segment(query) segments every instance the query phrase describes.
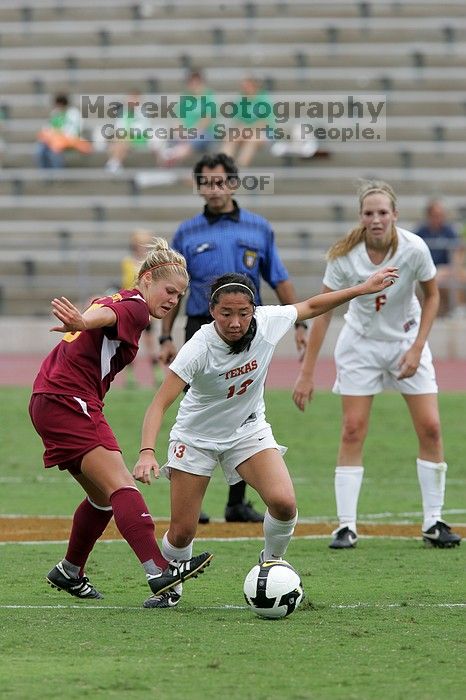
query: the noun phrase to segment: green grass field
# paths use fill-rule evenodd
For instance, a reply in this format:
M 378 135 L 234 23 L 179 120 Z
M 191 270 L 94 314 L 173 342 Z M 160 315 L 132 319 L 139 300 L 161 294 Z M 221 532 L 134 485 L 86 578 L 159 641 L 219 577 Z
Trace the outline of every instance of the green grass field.
M 232 700 L 342 699 L 435 700 L 463 698 L 465 683 L 465 546 L 449 551 L 425 549 L 419 539 L 362 539 L 355 551 L 331 552 L 327 539 L 294 539 L 286 556 L 301 574 L 307 599 L 290 618 L 274 622 L 258 619 L 246 608 L 242 594 L 243 578 L 257 558 L 260 540 L 198 543 L 195 550 L 209 549 L 216 556 L 206 574 L 186 584 L 182 604 L 172 611 L 142 610 L 141 603 L 149 592 L 134 557 L 124 542 L 100 542 L 89 562 L 88 575 L 105 594 L 104 601 L 81 602 L 44 585 L 44 575 L 64 553 L 64 543 L 7 544 L 1 545 L 0 590 L 0 685 L 2 698 L 158 698 L 168 700 L 228 697 Z M 294 408 L 288 391 L 269 391 L 268 414 L 278 441 L 289 446 L 286 458 L 296 486 L 301 518 L 334 521 L 333 471 L 338 440 L 340 415 L 338 398 L 320 393 L 304 416 Z M 361 521 L 420 523 L 420 498 L 415 469 L 416 444 L 406 408 L 399 396 L 387 394 L 376 399 L 366 451 L 366 475 L 360 499 Z M 26 389 L 0 389 L 2 410 L 1 435 L 0 514 L 70 515 L 82 496 L 77 486 L 66 474 L 41 468 L 41 443 L 28 422 Z M 440 396 L 447 459 L 449 463 L 445 514 L 450 522 L 464 523 L 466 486 L 464 466 L 464 394 Z M 151 394 L 147 391 L 115 390 L 108 397 L 106 413 L 120 441 L 128 466 L 132 466 L 138 451 L 140 421 Z M 168 484 L 163 479 L 143 491 L 154 515 L 168 516 Z M 204 508 L 214 517 L 221 518 L 227 489 L 220 477 L 215 477 L 209 489 Z M 166 421 L 165 444 L 174 410 Z

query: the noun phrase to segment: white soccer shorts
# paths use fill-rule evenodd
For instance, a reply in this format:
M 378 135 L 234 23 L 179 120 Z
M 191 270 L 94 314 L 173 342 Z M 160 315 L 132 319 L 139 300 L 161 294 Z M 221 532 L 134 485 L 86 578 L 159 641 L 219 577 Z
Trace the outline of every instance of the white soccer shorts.
M 162 473 L 170 479 L 170 469 L 177 469 L 194 475 L 205 476 L 211 478 L 217 465 L 221 467 L 228 485 L 233 485 L 242 480 L 235 468 L 250 457 L 265 449 L 278 449 L 283 456 L 287 448 L 278 444 L 274 437 L 270 426 L 266 424 L 253 433 L 239 437 L 235 442 L 229 443 L 227 450 L 215 444 L 210 444 L 208 449 L 195 447 L 180 439 L 170 441 L 167 461 L 162 468 Z
M 390 341 L 369 339 L 362 336 L 345 324 L 340 334 L 335 349 L 335 359 L 337 375 L 333 389 L 333 393 L 351 396 L 370 396 L 380 393 L 385 389 L 392 389 L 406 395 L 430 394 L 437 393 L 438 389 L 430 348 L 426 342 L 422 352 L 419 366 L 415 374 L 411 377 L 400 380 L 396 378 L 400 372 L 399 363 L 402 356 L 412 345 L 413 339 L 405 339 L 398 341 Z

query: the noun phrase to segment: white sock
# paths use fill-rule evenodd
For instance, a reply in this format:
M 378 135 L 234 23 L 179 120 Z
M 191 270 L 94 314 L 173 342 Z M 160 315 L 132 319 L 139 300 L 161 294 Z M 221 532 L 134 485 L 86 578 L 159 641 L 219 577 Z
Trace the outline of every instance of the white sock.
M 335 470 L 335 481 L 334 479 L 337 514 L 339 522 L 339 530 L 343 527 L 348 527 L 356 534 L 357 508 L 359 495 L 362 482 L 364 469 L 363 466 L 337 466 Z
M 165 533 L 162 540 L 162 545 L 161 549 L 163 557 L 169 561 L 175 562 L 183 560 L 188 560 L 192 558 L 193 542 L 182 548 L 173 546 L 169 541 L 166 533 Z M 173 590 L 181 597 L 183 584 L 180 583 L 173 586 Z
M 283 558 L 293 533 L 298 517 L 298 512 L 290 521 L 281 521 L 271 516 L 267 508 L 264 518 L 263 527 L 265 541 L 263 555 L 264 560 L 277 559 Z
M 445 485 L 447 466 L 446 462 L 435 463 L 417 458 L 417 471 L 422 497 L 423 513 L 424 517 L 422 529 L 426 531 L 440 519 L 444 502 Z
M 169 542 L 167 535 L 167 533 L 165 533 L 162 540 L 162 545 L 161 549 L 163 557 L 168 561 L 177 561 L 188 560 L 192 558 L 193 542 L 184 547 L 176 547 Z

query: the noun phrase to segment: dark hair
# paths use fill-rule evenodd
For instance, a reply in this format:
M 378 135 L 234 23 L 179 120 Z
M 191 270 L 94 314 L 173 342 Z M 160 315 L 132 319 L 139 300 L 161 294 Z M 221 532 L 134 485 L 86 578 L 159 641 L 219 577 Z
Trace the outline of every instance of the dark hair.
M 57 94 L 54 101 L 56 106 L 57 105 L 58 105 L 66 107 L 69 105 L 69 100 L 67 95 L 63 94 Z
M 238 273 L 229 273 L 221 276 L 216 279 L 211 286 L 210 308 L 216 307 L 223 293 L 239 293 L 248 294 L 244 288 L 247 287 L 250 292 L 251 302 L 255 309 L 255 302 L 256 290 L 254 285 L 250 278 L 246 275 Z M 254 315 L 247 331 L 240 339 L 231 344 L 229 354 L 238 354 L 249 349 L 257 331 L 257 323 Z
M 193 177 L 199 189 L 200 183 L 200 178 L 202 174 L 203 168 L 213 169 L 221 165 L 224 169 L 228 180 L 238 178 L 238 168 L 234 159 L 224 153 L 218 153 L 216 154 L 206 154 L 194 165 L 193 172 Z

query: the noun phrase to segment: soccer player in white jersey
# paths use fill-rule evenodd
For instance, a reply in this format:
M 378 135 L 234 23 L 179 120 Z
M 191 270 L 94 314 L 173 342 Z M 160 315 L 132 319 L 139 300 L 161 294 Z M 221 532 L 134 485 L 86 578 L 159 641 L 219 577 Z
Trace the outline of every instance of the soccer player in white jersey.
M 422 531 L 424 542 L 437 547 L 452 547 L 459 544 L 461 539 L 441 518 L 445 488 L 446 465 L 444 457 L 437 397 L 437 385 L 427 338 L 438 309 L 439 294 L 435 277 L 436 271 L 428 247 L 420 237 L 395 225 L 398 214 L 395 193 L 387 183 L 374 181 L 364 183 L 359 190 L 360 223 L 344 238 L 331 247 L 327 256 L 328 262 L 323 281 L 323 293 L 329 293 L 358 282 L 382 267 L 389 264 L 399 269 L 399 282 L 381 293 L 353 299 L 345 316 L 345 323 L 335 347 L 337 376 L 333 391 L 341 395 L 343 415 L 341 438 L 335 474 L 335 492 L 339 525 L 329 546 L 335 549 L 351 548 L 357 544 L 357 504 L 363 476 L 363 450 L 374 395 L 388 387 L 399 391 L 406 401 L 419 442 L 417 470 L 421 491 L 424 517 Z M 331 310 L 313 322 L 304 359 L 293 392 L 293 400 L 302 411 L 312 398 L 314 367 L 331 319 Z M 423 295 L 422 309 L 415 294 L 416 282 L 420 285 Z
M 296 501 L 293 486 L 282 456 L 285 449 L 276 443 L 270 425 L 266 422 L 263 394 L 267 371 L 277 343 L 295 323 L 319 315 L 361 294 L 381 293 L 392 284 L 397 276 L 396 267 L 386 267 L 351 288 L 317 296 L 292 305 L 255 307 L 255 289 L 249 277 L 235 273 L 221 276 L 212 286 L 209 310 L 214 322 L 202 326 L 181 349 L 171 364 L 166 378 L 146 412 L 142 429 L 140 458 L 133 471 L 134 478 L 150 484 L 152 472 L 157 479 L 160 471 L 154 447 L 165 412 L 188 383 L 190 387 L 180 405 L 175 424 L 171 430 L 168 457 L 164 470 L 171 482 L 171 522 L 162 544 L 163 555 L 173 562 L 190 558 L 203 497 L 215 467 L 219 464 L 229 485 L 242 479 L 255 488 L 267 506 L 264 522 L 265 545 L 261 557 L 265 560 L 283 558 L 297 521 Z M 145 607 L 173 607 L 178 603 L 181 592 L 179 586 L 169 591 L 149 598 Z

